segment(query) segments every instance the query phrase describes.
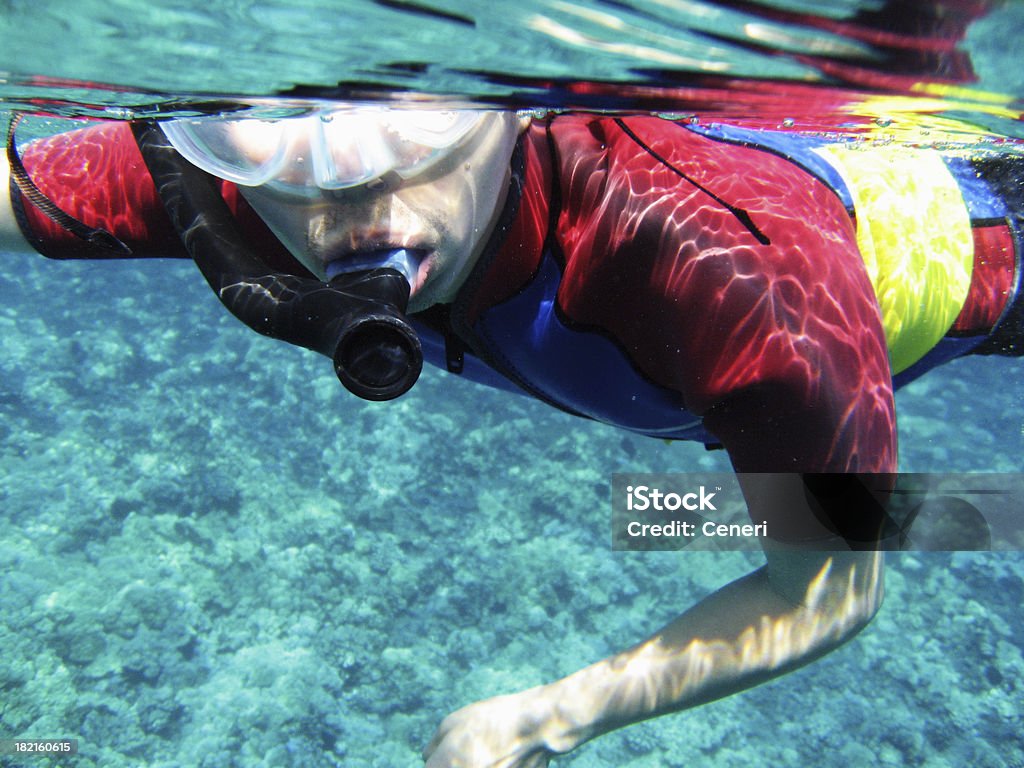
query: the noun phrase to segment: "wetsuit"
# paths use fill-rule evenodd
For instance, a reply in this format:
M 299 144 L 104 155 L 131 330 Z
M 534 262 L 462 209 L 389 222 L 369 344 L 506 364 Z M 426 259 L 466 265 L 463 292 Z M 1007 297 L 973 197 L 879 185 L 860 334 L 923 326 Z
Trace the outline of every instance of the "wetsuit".
M 536 122 L 522 137 L 513 160 L 513 181 L 503 217 L 479 262 L 452 305 L 429 311 L 417 318 L 438 363 L 457 369 L 462 358 L 466 375 L 494 384 L 495 373 L 554 406 L 645 434 L 723 444 L 740 471 L 892 471 L 895 467 L 894 374 L 897 385 L 950 358 L 974 351 L 1012 352 L 1020 311 L 1021 201 L 1011 182 L 1021 171 L 1004 160 L 973 160 L 931 151 L 850 149 L 817 139 L 778 133 L 683 125 L 651 117 L 614 118 L 580 115 Z M 25 152 L 24 163 L 44 193 L 79 220 L 109 229 L 138 255 L 184 257 L 126 124 L 106 124 L 34 143 Z M 111 254 L 71 236 L 14 193 L 15 210 L 26 236 L 39 251 L 53 258 L 104 258 Z M 277 269 L 303 272 L 228 183 L 223 192 L 258 255 Z

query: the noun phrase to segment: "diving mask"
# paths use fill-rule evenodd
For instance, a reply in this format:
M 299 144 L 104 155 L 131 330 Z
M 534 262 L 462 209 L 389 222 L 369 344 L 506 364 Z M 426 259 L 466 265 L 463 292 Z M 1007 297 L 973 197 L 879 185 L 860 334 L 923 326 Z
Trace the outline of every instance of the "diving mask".
M 271 119 L 208 116 L 163 122 L 162 129 L 175 149 L 194 165 L 215 176 L 248 187 L 267 186 L 295 194 L 318 194 L 318 190 L 343 190 L 385 178 L 407 180 L 420 175 L 461 145 L 490 113 L 480 110 L 437 109 L 350 104 L 318 109 L 298 117 Z

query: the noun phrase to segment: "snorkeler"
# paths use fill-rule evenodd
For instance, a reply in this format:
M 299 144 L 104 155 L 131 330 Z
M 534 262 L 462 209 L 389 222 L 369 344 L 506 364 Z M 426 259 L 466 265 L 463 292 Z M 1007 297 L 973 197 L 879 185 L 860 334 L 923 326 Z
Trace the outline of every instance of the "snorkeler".
M 254 329 L 328 354 L 346 387 L 371 400 L 397 396 L 414 384 L 422 357 L 459 375 L 527 393 L 563 410 L 657 438 L 697 440 L 726 449 L 737 472 L 742 480 L 752 522 L 768 521 L 767 565 L 708 597 L 642 643 L 551 684 L 469 705 L 445 719 L 424 754 L 429 766 L 539 766 L 602 733 L 641 720 L 708 702 L 790 671 L 845 643 L 870 621 L 882 601 L 882 555 L 869 545 L 858 550 L 796 511 L 806 490 L 799 473 L 892 473 L 897 468 L 893 388 L 943 362 L 970 353 L 1021 354 L 1021 163 L 1003 158 L 968 158 L 926 149 L 843 146 L 823 137 L 697 125 L 648 116 L 560 115 L 523 117 L 510 112 L 337 105 L 283 120 L 209 117 L 142 125 L 107 123 L 33 142 L 11 158 L 11 200 L 0 203 L 0 248 L 34 249 L 53 258 L 192 257 L 227 307 Z

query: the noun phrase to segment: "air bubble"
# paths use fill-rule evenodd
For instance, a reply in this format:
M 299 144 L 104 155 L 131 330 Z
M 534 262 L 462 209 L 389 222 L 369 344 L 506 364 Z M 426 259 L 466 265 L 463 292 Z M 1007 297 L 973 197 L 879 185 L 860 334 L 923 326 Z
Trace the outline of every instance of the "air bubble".
M 136 116 L 130 108 L 112 106 L 104 107 L 104 113 L 116 119 L 123 120 L 131 120 Z

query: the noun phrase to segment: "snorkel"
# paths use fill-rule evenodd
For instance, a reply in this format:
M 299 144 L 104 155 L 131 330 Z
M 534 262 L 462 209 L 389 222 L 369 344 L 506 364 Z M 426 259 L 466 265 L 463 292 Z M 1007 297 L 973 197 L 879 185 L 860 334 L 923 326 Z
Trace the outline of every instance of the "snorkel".
M 219 190 L 217 179 L 186 160 L 172 145 L 157 122 L 134 123 L 136 141 L 172 223 L 197 266 L 222 303 L 247 326 L 262 334 L 317 351 L 331 358 L 340 381 L 352 393 L 367 400 L 382 401 L 399 397 L 414 385 L 422 369 L 423 356 L 419 338 L 404 315 L 410 295 L 410 281 L 402 268 L 413 257 L 396 249 L 378 254 L 378 264 L 356 263 L 332 271 L 326 282 L 271 270 L 249 250 Z

